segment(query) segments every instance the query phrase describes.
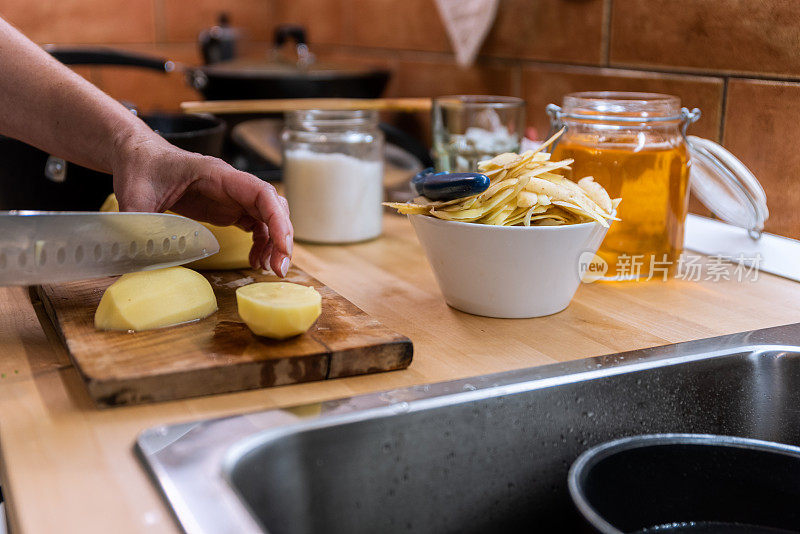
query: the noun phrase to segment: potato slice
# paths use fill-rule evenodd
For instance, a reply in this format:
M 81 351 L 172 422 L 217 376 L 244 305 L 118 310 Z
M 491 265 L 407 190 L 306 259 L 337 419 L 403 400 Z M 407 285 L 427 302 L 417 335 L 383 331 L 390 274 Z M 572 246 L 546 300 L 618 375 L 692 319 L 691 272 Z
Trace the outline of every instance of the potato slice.
M 304 333 L 312 326 L 321 313 L 321 295 L 312 287 L 285 282 L 260 282 L 237 288 L 236 294 L 239 316 L 254 334 L 275 339 L 284 339 Z
M 384 202 L 383 205 L 398 210 L 399 213 L 404 214 L 427 214 L 433 209 L 432 206 L 409 203 Z
M 605 213 L 609 214 L 613 211 L 614 207 L 611 199 L 604 187 L 594 181 L 593 176 L 588 176 L 581 179 L 577 182 L 578 186 L 585 192 L 587 196 L 597 204 Z
M 200 273 L 181 267 L 169 268 L 125 274 L 107 288 L 102 297 L 95 314 L 95 328 L 102 330 L 130 330 L 137 331 L 154 329 L 188 322 L 204 318 L 214 313 L 217 309 L 216 298 L 209 282 Z

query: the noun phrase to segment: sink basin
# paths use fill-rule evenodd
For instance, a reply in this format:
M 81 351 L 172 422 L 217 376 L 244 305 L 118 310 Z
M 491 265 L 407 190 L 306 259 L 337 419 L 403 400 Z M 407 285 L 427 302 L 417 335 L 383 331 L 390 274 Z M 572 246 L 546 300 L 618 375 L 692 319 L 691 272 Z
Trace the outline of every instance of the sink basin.
M 304 406 L 150 429 L 140 435 L 136 448 L 184 530 L 191 533 L 262 532 L 277 534 L 406 532 L 425 533 L 532 532 L 570 532 L 576 528 L 578 518 L 567 493 L 567 471 L 577 455 L 595 444 L 627 435 L 669 432 L 728 434 L 800 445 L 800 324 L 448 382 L 415 387 Z

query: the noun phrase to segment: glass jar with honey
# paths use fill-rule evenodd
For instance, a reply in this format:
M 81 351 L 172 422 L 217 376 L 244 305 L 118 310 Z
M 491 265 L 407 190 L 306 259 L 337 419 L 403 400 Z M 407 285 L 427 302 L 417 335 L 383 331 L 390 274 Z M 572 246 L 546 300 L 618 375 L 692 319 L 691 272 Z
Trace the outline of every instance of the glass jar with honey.
M 598 253 L 608 264 L 607 279 L 620 280 L 647 277 L 654 273 L 674 273 L 682 249 L 684 225 L 688 207 L 690 156 L 681 129 L 699 117 L 699 110 L 689 111 L 681 108 L 679 97 L 649 93 L 584 92 L 565 95 L 562 107 L 551 105 L 547 107 L 555 128 L 566 128 L 553 150 L 554 160 L 573 159 L 571 175 L 574 179 L 591 176 L 608 191 L 612 198 L 622 198 L 617 215 L 620 220 L 612 225 Z

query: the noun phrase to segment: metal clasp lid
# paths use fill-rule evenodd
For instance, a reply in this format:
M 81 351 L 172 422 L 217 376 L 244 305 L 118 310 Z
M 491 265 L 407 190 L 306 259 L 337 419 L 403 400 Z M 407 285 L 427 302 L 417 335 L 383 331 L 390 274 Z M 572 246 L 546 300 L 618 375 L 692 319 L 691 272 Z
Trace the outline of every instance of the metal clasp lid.
M 680 131 L 690 153 L 690 187 L 693 194 L 720 219 L 730 224 L 747 229 L 749 236 L 753 239 L 759 239 L 769 216 L 766 195 L 760 183 L 750 170 L 729 151 L 714 141 L 687 134 L 688 127 L 701 117 L 701 112 L 697 107 L 690 110 L 683 106 L 679 115 L 660 117 L 644 117 L 566 113 L 557 105 L 549 104 L 546 109 L 551 125 L 551 133 L 568 126 L 563 119 L 585 120 L 600 122 L 629 123 L 641 123 L 681 121 Z
M 591 121 L 604 122 L 638 123 L 659 122 L 666 122 L 683 121 L 684 125 L 681 127 L 685 130 L 688 125 L 697 121 L 701 115 L 701 111 L 697 108 L 690 110 L 682 107 L 680 115 L 668 116 L 633 116 L 592 114 L 570 113 L 564 112 L 560 106 L 551 103 L 546 106 L 546 111 L 550 118 L 551 126 L 560 128 L 564 126 L 563 119 L 587 120 Z

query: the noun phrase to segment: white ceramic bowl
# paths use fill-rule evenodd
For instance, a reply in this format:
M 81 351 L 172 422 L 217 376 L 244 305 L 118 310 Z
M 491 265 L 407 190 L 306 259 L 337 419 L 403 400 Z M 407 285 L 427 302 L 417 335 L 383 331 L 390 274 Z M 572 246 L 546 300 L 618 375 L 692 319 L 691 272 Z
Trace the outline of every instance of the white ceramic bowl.
M 507 227 L 447 221 L 424 215 L 410 215 L 409 217 L 447 303 L 454 308 L 476 315 L 503 318 L 528 318 L 553 314 L 566 308 L 580 284 L 579 262 L 593 258 L 608 229 L 595 222 L 560 226 Z

